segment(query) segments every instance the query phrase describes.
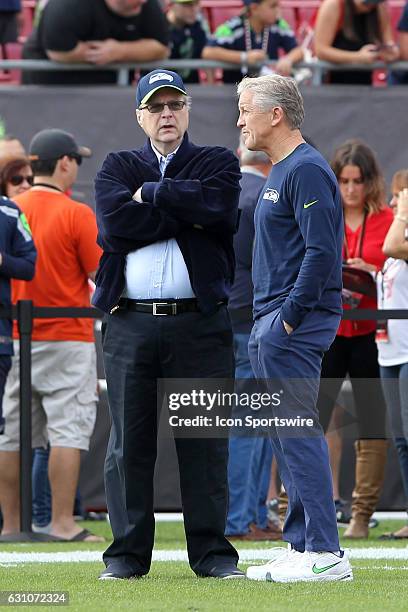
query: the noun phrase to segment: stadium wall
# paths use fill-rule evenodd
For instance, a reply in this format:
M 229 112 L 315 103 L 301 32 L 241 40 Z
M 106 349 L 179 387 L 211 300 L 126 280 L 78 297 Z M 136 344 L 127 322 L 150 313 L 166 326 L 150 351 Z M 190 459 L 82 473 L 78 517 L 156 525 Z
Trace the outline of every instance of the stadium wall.
M 8 133 L 13 133 L 27 145 L 34 134 L 45 127 L 58 127 L 73 132 L 80 142 L 92 148 L 95 155 L 81 166 L 75 196 L 93 205 L 93 179 L 105 156 L 109 151 L 139 147 L 143 143 L 144 137 L 135 120 L 134 107 L 134 92 L 133 88 L 105 87 L 74 88 L 56 87 L 3 87 L 0 92 L 0 116 Z M 306 118 L 303 131 L 328 159 L 337 145 L 351 137 L 362 138 L 377 152 L 388 182 L 396 169 L 408 166 L 407 148 L 408 138 L 407 110 L 408 106 L 408 88 L 402 86 L 387 88 L 326 86 L 322 87 L 307 87 L 303 89 L 306 111 Z M 224 145 L 235 150 L 238 142 L 238 131 L 235 124 L 237 116 L 234 86 L 225 85 L 215 86 L 190 85 L 189 90 L 193 99 L 189 135 L 197 144 Z
M 134 114 L 134 89 L 128 88 L 1 87 L 0 116 L 7 132 L 16 135 L 27 147 L 32 135 L 46 127 L 59 127 L 72 132 L 80 143 L 92 147 L 94 156 L 81 165 L 78 181 L 73 196 L 94 206 L 93 179 L 106 154 L 113 150 L 136 148 L 143 143 L 145 137 L 137 125 Z M 320 88 L 310 87 L 303 89 L 306 111 L 304 132 L 328 159 L 336 147 L 347 138 L 360 137 L 376 150 L 388 183 L 394 171 L 407 165 L 408 124 L 406 116 L 408 105 L 408 89 L 403 87 L 387 88 L 325 86 Z M 190 136 L 197 144 L 223 145 L 236 150 L 238 138 L 235 87 L 224 85 L 220 86 L 189 86 L 193 101 Z M 100 397 L 97 425 L 89 454 L 84 456 L 81 478 L 82 495 L 85 507 L 102 508 L 105 503 L 103 488 L 103 462 L 109 426 L 106 395 L 102 390 Z M 155 504 L 157 509 L 179 510 L 180 501 L 174 444 L 168 439 L 161 439 L 156 474 Z M 395 450 L 390 448 L 384 489 L 379 509 L 404 509 L 404 503 Z M 341 478 L 342 496 L 350 497 L 354 478 L 353 431 L 345 439 Z M 99 362 L 99 378 L 104 376 Z

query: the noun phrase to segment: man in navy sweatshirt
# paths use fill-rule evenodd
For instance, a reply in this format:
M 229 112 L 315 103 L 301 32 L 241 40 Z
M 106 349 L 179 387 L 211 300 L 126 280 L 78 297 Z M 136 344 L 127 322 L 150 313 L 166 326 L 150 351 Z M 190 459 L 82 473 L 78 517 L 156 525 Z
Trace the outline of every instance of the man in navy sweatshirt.
M 103 349 L 112 427 L 105 467 L 105 478 L 108 508 L 114 540 L 104 554 L 105 569 L 100 579 L 125 579 L 144 575 L 149 571 L 154 540 L 153 477 L 157 448 L 157 378 L 231 379 L 233 375 L 232 331 L 226 304 L 234 273 L 233 236 L 237 224 L 240 174 L 238 159 L 224 147 L 196 146 L 188 140 L 189 100 L 183 81 L 176 72 L 158 69 L 139 80 L 136 95 L 136 120 L 149 138 L 142 149 L 109 154 L 96 178 L 96 210 L 100 244 L 104 250 L 97 276 L 94 304 L 108 313 L 103 324 Z M 246 577 L 236 566 L 238 555 L 224 535 L 227 506 L 227 438 L 202 438 L 197 430 L 197 437 L 176 437 L 184 518 L 190 566 L 197 575 L 227 579 Z
M 11 307 L 11 292 L 10 279 L 15 278 L 29 281 L 34 277 L 36 257 L 36 250 L 32 239 L 31 232 L 26 218 L 16 204 L 4 196 L 0 196 L 0 306 Z M 12 323 L 11 319 L 0 318 L 0 435 L 4 430 L 4 422 L 2 408 L 3 395 L 8 373 L 11 367 L 11 358 L 13 354 Z
M 255 243 L 253 257 L 254 311 L 255 321 L 249 344 L 250 359 L 255 375 L 280 395 L 279 405 L 272 408 L 271 441 L 289 503 L 282 537 L 291 544 L 288 550 L 278 551 L 267 565 L 248 568 L 247 575 L 250 579 L 282 582 L 352 580 L 352 572 L 348 559 L 340 549 L 332 491 L 332 483 L 327 446 L 316 409 L 322 358 L 334 339 L 341 317 L 341 255 L 343 235 L 342 210 L 339 189 L 333 172 L 318 151 L 305 142 L 299 129 L 304 119 L 303 101 L 295 81 L 291 78 L 275 75 L 243 80 L 238 87 L 240 113 L 238 122 L 246 145 L 250 150 L 261 150 L 267 153 L 273 164 L 255 212 Z

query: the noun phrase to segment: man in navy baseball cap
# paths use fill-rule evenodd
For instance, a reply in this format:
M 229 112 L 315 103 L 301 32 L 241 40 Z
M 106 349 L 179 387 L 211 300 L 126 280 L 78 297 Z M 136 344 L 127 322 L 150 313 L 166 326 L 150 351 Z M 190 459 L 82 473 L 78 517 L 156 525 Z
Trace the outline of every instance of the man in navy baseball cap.
M 182 78 L 175 72 L 162 69 L 156 69 L 141 78 L 138 84 L 136 92 L 136 105 L 138 109 L 150 99 L 152 95 L 162 88 L 172 88 L 187 96 L 187 93 Z
M 148 139 L 142 148 L 109 153 L 95 181 L 96 210 L 105 268 L 98 276 L 94 304 L 108 313 L 104 359 L 112 420 L 111 440 L 105 464 L 105 484 L 113 541 L 103 555 L 106 568 L 101 572 L 100 580 L 130 579 L 147 574 L 150 569 L 154 539 L 153 492 L 153 475 L 157 452 L 157 391 L 156 379 L 175 378 L 181 379 L 218 377 L 227 381 L 233 378 L 233 354 L 231 324 L 225 307 L 234 271 L 233 236 L 236 230 L 241 176 L 238 161 L 232 152 L 222 146 L 198 146 L 188 139 L 189 100 L 182 78 L 172 70 L 156 69 L 140 79 L 136 94 L 136 120 Z M 246 578 L 237 567 L 238 553 L 224 536 L 228 497 L 227 469 L 228 435 L 197 440 L 193 431 L 191 437 L 176 441 L 188 553 L 190 566 L 197 575 L 222 579 Z

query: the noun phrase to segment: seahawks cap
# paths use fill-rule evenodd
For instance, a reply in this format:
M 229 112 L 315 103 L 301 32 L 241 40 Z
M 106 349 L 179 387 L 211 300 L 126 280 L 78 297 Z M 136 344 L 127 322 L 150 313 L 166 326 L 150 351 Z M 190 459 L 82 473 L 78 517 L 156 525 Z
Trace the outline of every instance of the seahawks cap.
M 136 92 L 136 104 L 137 108 L 146 103 L 154 93 L 163 88 L 173 88 L 186 96 L 187 94 L 182 78 L 175 72 L 162 69 L 156 69 L 141 78 L 138 84 Z

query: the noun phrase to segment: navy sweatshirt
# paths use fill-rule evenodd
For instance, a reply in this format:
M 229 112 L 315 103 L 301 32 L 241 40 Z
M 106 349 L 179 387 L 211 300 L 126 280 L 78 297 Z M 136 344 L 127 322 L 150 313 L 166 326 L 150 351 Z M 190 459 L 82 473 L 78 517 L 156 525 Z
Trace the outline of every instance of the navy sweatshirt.
M 124 271 L 127 253 L 158 241 L 175 237 L 184 258 L 193 290 L 204 313 L 212 313 L 218 301 L 227 300 L 234 275 L 234 256 L 232 242 L 237 223 L 240 173 L 238 161 L 232 152 L 223 147 L 196 146 L 190 142 L 185 134 L 182 144 L 168 165 L 162 181 L 157 158 L 148 140 L 142 149 L 108 154 L 96 178 L 95 185 L 98 232 L 98 243 L 104 250 L 96 277 L 96 289 L 93 299 L 93 305 L 108 313 L 117 303 L 123 291 L 125 282 Z M 131 197 L 142 184 L 143 203 L 136 203 Z
M 10 279 L 14 278 L 24 280 L 30 280 L 34 277 L 36 256 L 36 252 L 27 220 L 16 204 L 5 197 L 0 196 L 0 252 L 2 256 L 2 263 L 0 267 L 0 306 L 11 306 L 11 296 Z M 12 327 L 12 320 L 0 319 L 0 355 L 13 355 L 13 348 L 11 335 Z
M 253 266 L 254 300 L 254 317 L 258 318 L 280 307 L 282 318 L 294 328 L 298 327 L 307 313 L 314 309 L 326 310 L 339 314 L 343 313 L 341 299 L 342 279 L 341 268 L 342 262 L 343 222 L 341 198 L 336 178 L 329 165 L 316 149 L 307 144 L 301 144 L 287 157 L 273 166 L 255 212 L 255 240 Z
M 259 174 L 241 169 L 242 173 L 240 198 L 239 203 L 240 214 L 239 227 L 234 239 L 234 249 L 236 261 L 235 279 L 231 291 L 229 302 L 229 310 L 234 333 L 250 333 L 253 324 L 252 315 L 253 292 L 252 277 L 252 255 L 254 239 L 254 213 L 260 195 L 265 184 L 266 177 Z

